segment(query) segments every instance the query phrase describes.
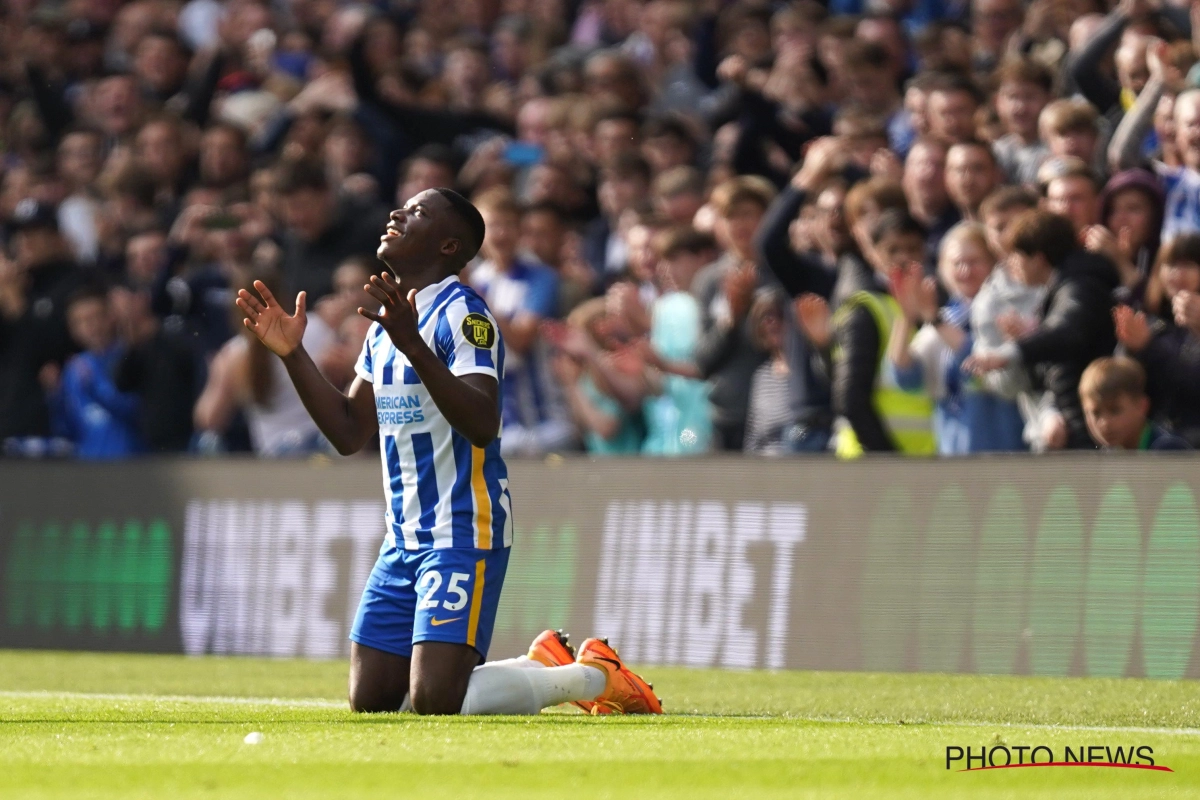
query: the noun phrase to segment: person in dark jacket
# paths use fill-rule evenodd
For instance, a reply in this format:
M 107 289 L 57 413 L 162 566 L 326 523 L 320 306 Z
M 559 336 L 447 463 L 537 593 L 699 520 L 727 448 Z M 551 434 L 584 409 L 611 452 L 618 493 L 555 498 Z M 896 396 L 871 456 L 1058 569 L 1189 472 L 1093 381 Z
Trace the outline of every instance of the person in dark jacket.
M 800 170 L 773 203 L 762 220 L 756 243 L 760 261 L 794 300 L 786 317 L 784 347 L 789 366 L 789 400 L 795 424 L 788 437 L 793 449 L 802 452 L 823 451 L 830 438 L 833 419 L 828 370 L 822 359 L 832 341 L 828 323 L 830 307 L 839 307 L 852 293 L 880 288 L 858 242 L 863 233 L 884 209 L 905 204 L 901 190 L 871 181 L 858 185 L 843 197 L 840 179 L 860 177 L 853 167 L 848 167 L 845 150 L 835 136 L 814 141 Z M 818 207 L 817 224 L 822 226 L 826 252 L 797 252 L 792 246 L 788 230 L 804 206 L 811 201 Z M 806 331 L 802 314 L 817 318 L 812 332 Z
M 300 161 L 283 163 L 276 178 L 286 230 L 283 239 L 282 271 L 291 291 L 305 291 L 311 304 L 332 292 L 332 275 L 338 265 L 351 256 L 372 254 L 378 245 L 379 231 L 386 225 L 388 211 L 381 206 L 365 206 L 348 196 L 339 198 L 330 186 L 320 164 Z
M 1200 235 L 1184 234 L 1174 239 L 1162 248 L 1158 262 L 1150 277 L 1146 294 L 1147 314 L 1127 305 L 1118 306 L 1114 311 L 1117 337 L 1126 352 L 1140 362 L 1147 374 L 1147 387 L 1152 406 L 1153 419 L 1189 442 L 1192 447 L 1200 447 Z
M 1149 277 L 1159 249 L 1165 199 L 1157 177 L 1145 170 L 1133 169 L 1118 173 L 1109 180 L 1099 198 L 1102 224 L 1091 226 L 1082 233 L 1086 249 L 1107 256 L 1118 269 L 1122 284 L 1119 293 L 1128 304 L 1140 307 Z
M 65 315 L 67 298 L 76 284 L 79 272 L 58 229 L 56 213 L 51 206 L 27 198 L 18 204 L 8 230 L 8 242 L 12 261 L 0 255 L 0 440 L 8 450 L 13 439 L 44 439 L 51 434 L 50 419 L 45 393 L 56 385 L 62 364 L 75 349 L 69 336 Z
M 173 315 L 161 320 L 151 311 L 149 293 L 146 289 L 115 287 L 109 295 L 126 346 L 114 368 L 113 379 L 117 391 L 140 396 L 141 408 L 139 419 L 141 440 L 147 450 L 154 453 L 183 452 L 189 448 L 193 437 L 192 410 L 204 384 L 204 357 L 181 317 Z
M 1071 220 L 1048 211 L 1027 211 L 1013 221 L 1005 237 L 1016 276 L 1027 286 L 1045 286 L 1048 292 L 1040 310 L 1037 327 L 1031 331 L 1020 331 L 1015 325 L 1006 331 L 1012 341 L 995 351 L 970 358 L 970 369 L 982 374 L 1018 361 L 1026 367 L 1035 383 L 1051 393 L 1066 431 L 1066 448 L 1089 449 L 1096 446 L 1088 432 L 1078 392 L 1080 377 L 1092 360 L 1112 354 L 1116 344 L 1113 318 L 1113 292 L 1120 283 L 1116 269 L 1107 258 L 1079 249 Z

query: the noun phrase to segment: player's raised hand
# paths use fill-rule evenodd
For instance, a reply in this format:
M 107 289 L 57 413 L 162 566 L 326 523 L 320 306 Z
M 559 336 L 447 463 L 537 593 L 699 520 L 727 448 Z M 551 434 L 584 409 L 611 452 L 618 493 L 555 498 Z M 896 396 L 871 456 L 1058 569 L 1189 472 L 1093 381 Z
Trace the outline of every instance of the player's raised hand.
M 360 307 L 357 312 L 364 317 L 380 324 L 398 350 L 407 355 L 411 355 L 414 348 L 424 344 L 418 328 L 416 305 L 416 289 L 410 290 L 405 297 L 398 282 L 387 272 L 381 275 L 373 275 L 364 289 L 381 304 L 381 308 L 377 314 Z
M 246 316 L 242 323 L 253 332 L 266 347 L 281 358 L 289 355 L 300 345 L 307 324 L 306 309 L 306 293 L 302 291 L 297 295 L 295 315 L 288 315 L 265 284 L 261 281 L 255 281 L 253 286 L 262 299 L 244 289 L 239 290 L 236 303 Z

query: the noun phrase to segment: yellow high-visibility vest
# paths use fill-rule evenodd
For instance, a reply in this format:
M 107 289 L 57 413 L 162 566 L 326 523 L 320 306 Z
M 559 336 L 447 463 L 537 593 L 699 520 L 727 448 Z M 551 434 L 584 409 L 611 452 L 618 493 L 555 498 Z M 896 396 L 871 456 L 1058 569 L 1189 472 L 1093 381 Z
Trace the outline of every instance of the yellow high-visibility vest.
M 838 324 L 857 307 L 865 307 L 871 314 L 879 330 L 880 352 L 879 366 L 872 398 L 876 411 L 888 429 L 898 450 L 906 455 L 922 456 L 935 454 L 936 446 L 932 427 L 934 402 L 926 391 L 905 391 L 890 380 L 887 365 L 887 353 L 894 320 L 901 312 L 897 302 L 890 295 L 861 291 L 850 296 L 835 315 L 834 322 Z M 850 459 L 860 456 L 864 451 L 852 427 L 847 425 L 839 432 L 836 450 L 838 457 Z

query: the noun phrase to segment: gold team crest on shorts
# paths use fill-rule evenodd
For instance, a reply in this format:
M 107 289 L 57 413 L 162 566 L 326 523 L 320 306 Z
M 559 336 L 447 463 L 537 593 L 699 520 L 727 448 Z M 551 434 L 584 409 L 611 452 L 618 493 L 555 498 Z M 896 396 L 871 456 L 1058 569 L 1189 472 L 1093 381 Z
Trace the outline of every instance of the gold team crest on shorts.
M 470 313 L 463 319 L 462 330 L 465 337 L 476 346 L 481 348 L 490 349 L 495 341 L 495 330 L 491 321 L 484 315 L 477 313 Z

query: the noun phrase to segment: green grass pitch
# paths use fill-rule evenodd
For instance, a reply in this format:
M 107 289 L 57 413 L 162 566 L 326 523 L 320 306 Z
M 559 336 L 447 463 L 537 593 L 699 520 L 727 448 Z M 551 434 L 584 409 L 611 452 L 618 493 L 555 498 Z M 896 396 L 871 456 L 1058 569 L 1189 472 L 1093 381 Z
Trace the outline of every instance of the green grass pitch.
M 534 718 L 420 718 L 410 715 L 353 715 L 344 709 L 345 663 L 0 651 L 0 798 L 270 798 L 389 797 L 454 798 L 893 798 L 1179 798 L 1200 796 L 1200 684 L 1115 680 L 648 669 L 671 714 L 664 717 L 593 718 L 555 710 Z M 1148 746 L 1173 773 L 1105 768 L 1043 768 L 963 773 L 945 770 L 945 747 L 995 745 Z M 246 733 L 261 732 L 259 744 L 244 744 Z

